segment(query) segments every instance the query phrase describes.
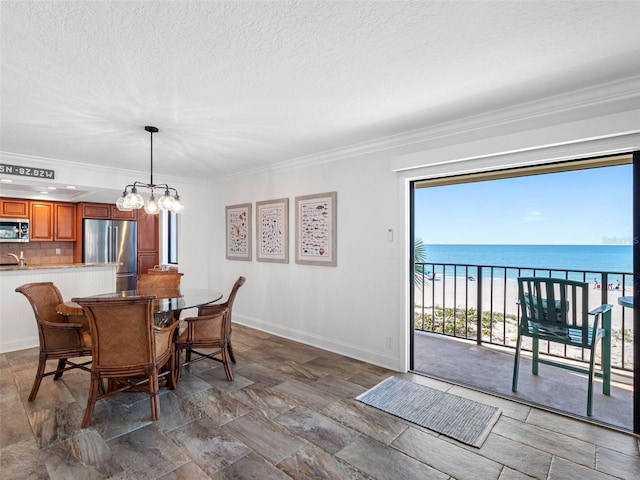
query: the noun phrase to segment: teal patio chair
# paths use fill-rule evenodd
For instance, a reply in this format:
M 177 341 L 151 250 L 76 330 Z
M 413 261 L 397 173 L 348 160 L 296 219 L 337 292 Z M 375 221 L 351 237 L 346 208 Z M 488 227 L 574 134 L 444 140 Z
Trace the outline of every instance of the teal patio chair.
M 518 284 L 521 315 L 519 323 L 512 384 L 512 391 L 517 392 L 520 353 L 523 337 L 530 337 L 532 341 L 532 375 L 538 375 L 538 364 L 541 363 L 567 369 L 588 375 L 587 416 L 592 416 L 593 386 L 594 374 L 603 378 L 603 394 L 610 395 L 611 345 L 611 310 L 614 305 L 606 304 L 588 311 L 589 283 L 560 279 L 537 277 L 518 277 Z M 540 340 L 576 347 L 589 351 L 589 369 L 565 361 L 539 357 L 539 344 Z M 595 372 L 596 346 L 601 339 L 601 372 Z

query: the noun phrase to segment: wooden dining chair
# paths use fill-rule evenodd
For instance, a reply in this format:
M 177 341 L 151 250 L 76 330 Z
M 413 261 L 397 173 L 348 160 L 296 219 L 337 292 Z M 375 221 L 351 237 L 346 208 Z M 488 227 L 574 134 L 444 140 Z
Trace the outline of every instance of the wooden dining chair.
M 589 294 L 589 284 L 578 281 L 541 277 L 519 277 L 518 282 L 521 315 L 519 323 L 512 382 L 512 391 L 517 391 L 520 355 L 523 337 L 530 337 L 532 341 L 532 373 L 537 376 L 539 363 L 588 374 L 587 401 L 587 415 L 592 416 L 593 390 L 594 375 L 603 378 L 603 394 L 610 395 L 611 365 L 611 311 L 613 305 L 605 304 L 589 310 L 588 306 Z M 563 344 L 568 347 L 576 347 L 589 352 L 589 368 L 583 368 L 572 363 L 539 356 L 540 341 Z M 596 347 L 601 340 L 601 372 L 595 372 Z
M 175 271 L 155 271 L 149 270 L 148 273 L 140 274 L 137 275 L 137 284 L 136 289 L 140 292 L 150 292 L 157 289 L 170 290 L 179 290 L 181 281 L 182 273 Z
M 234 378 L 230 367 L 228 350 L 230 335 L 230 316 L 227 308 L 219 312 L 214 314 L 185 318 L 186 328 L 179 336 L 176 342 L 177 358 L 181 359 L 181 352 L 185 350 L 185 362 L 177 361 L 177 374 L 180 378 L 182 367 L 206 359 L 222 362 L 226 377 L 230 382 Z M 192 358 L 193 353 L 196 357 Z
M 229 313 L 228 330 L 229 328 L 227 346 L 229 357 L 232 363 L 236 363 L 236 361 L 231 342 L 232 316 L 232 310 L 235 299 L 239 289 L 243 286 L 246 281 L 245 276 L 240 276 L 233 285 L 226 302 L 218 304 L 212 304 L 203 306 L 198 309 L 198 316 L 206 316 L 219 313 L 226 309 Z
M 178 267 L 174 265 L 168 265 L 164 264 L 166 265 L 156 265 L 153 267 L 148 269 L 147 272 L 150 273 L 173 273 L 178 272 Z
M 231 321 L 232 309 L 238 290 L 245 283 L 246 278 L 241 276 L 234 284 L 226 302 L 220 304 L 208 305 L 198 308 L 198 316 L 185 318 L 186 328 L 179 336 L 176 343 L 177 355 L 177 366 L 178 378 L 181 374 L 182 367 L 206 359 L 222 362 L 226 377 L 229 381 L 233 381 L 233 374 L 230 367 L 230 363 L 236 363 L 231 344 Z M 183 350 L 185 354 L 185 361 L 181 360 Z M 203 349 L 209 350 L 204 353 Z
M 87 357 L 91 355 L 91 337 L 82 324 L 74 323 L 68 323 L 68 318 L 58 313 L 56 308 L 64 302 L 60 290 L 51 282 L 38 282 L 25 284 L 16 288 L 15 291 L 24 295 L 29 302 L 33 310 L 37 324 L 39 340 L 39 359 L 35 379 L 28 400 L 33 401 L 36 397 L 43 377 L 54 375 L 54 380 L 60 379 L 65 371 L 78 368 L 87 371 L 91 360 L 78 363 L 70 361 L 69 358 Z M 45 373 L 46 362 L 51 359 L 58 359 L 56 370 Z
M 90 423 L 96 402 L 126 390 L 143 391 L 149 395 L 152 421 L 159 419 L 159 378 L 166 378 L 168 387 L 174 390 L 176 383 L 173 338 L 177 322 L 165 328 L 154 326 L 153 303 L 155 296 L 137 296 L 133 297 L 99 298 L 77 298 L 72 300 L 84 308 L 91 328 L 93 361 L 91 369 L 91 384 L 86 408 L 81 427 L 86 428 Z M 101 388 L 103 379 L 107 380 L 107 388 L 103 392 Z

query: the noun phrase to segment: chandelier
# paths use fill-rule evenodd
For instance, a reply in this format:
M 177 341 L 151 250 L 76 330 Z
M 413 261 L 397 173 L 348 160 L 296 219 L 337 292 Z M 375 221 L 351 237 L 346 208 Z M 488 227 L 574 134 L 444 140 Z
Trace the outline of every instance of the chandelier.
M 150 183 L 136 181 L 132 184 L 126 186 L 121 196 L 116 200 L 115 204 L 118 209 L 122 211 L 129 211 L 144 207 L 145 212 L 149 214 L 157 214 L 162 210 L 168 210 L 175 213 L 181 213 L 184 209 L 184 205 L 180 202 L 178 193 L 176 189 L 170 187 L 166 184 L 153 184 L 153 133 L 159 132 L 158 128 L 151 126 L 145 126 L 145 130 L 150 133 L 151 143 L 151 154 Z M 150 190 L 150 195 L 149 200 L 145 203 L 144 198 L 138 192 L 138 187 L 142 187 Z M 163 190 L 163 195 L 156 201 L 154 194 L 154 190 Z

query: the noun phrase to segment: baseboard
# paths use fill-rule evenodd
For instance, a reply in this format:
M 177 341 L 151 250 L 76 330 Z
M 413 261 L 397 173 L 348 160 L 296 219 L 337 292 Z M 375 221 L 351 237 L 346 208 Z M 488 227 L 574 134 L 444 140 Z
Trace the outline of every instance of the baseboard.
M 31 337 L 16 339 L 9 341 L 0 341 L 0 354 L 37 347 L 39 346 L 39 340 L 37 336 Z
M 402 371 L 399 367 L 399 359 L 390 355 L 363 348 L 360 346 L 313 334 L 303 331 L 245 316 L 234 313 L 233 322 L 242 325 L 291 340 L 322 349 L 338 354 L 398 372 Z

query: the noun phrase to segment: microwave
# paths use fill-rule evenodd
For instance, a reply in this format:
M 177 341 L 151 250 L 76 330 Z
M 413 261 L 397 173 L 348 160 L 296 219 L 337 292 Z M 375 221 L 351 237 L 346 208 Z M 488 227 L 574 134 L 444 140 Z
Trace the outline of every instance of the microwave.
M 0 242 L 29 242 L 29 219 L 0 218 Z

